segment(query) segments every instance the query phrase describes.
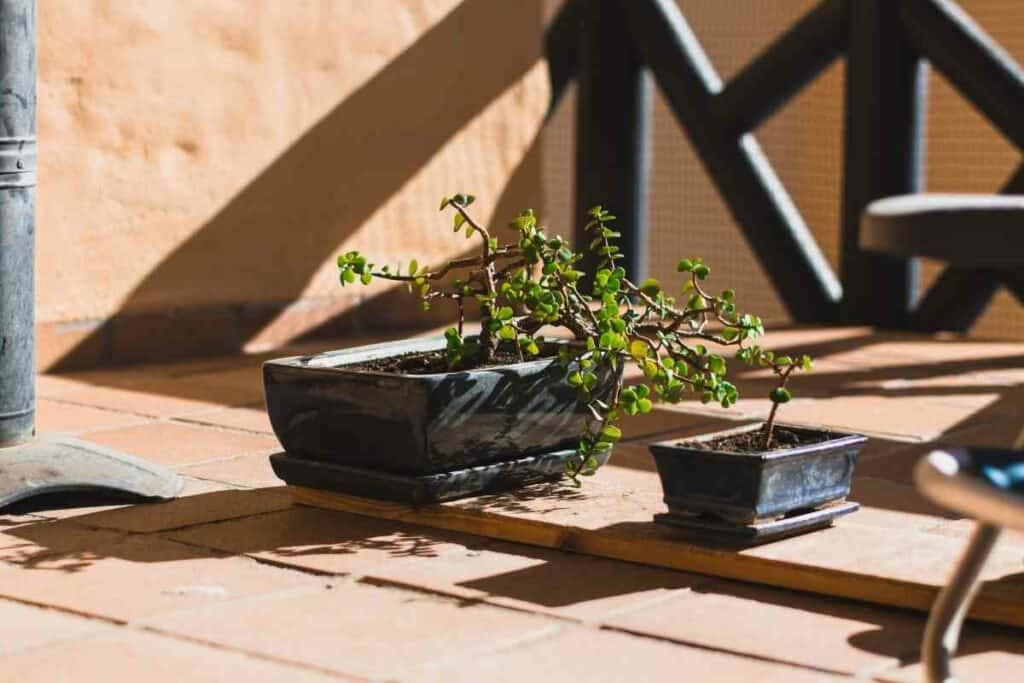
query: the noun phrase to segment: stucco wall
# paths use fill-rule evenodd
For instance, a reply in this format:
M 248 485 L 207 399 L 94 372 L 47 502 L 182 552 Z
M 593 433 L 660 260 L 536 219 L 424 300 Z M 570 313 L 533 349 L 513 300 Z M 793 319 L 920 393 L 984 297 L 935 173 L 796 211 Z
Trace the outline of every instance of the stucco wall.
M 337 252 L 354 247 L 393 261 L 437 261 L 467 248 L 435 211 L 439 196 L 463 189 L 478 194 L 482 218 L 506 217 L 527 206 L 539 208 L 562 233 L 571 227 L 573 104 L 571 95 L 540 135 L 549 90 L 539 50 L 542 26 L 561 0 L 47 0 L 39 2 L 39 121 L 40 153 L 37 280 L 40 366 L 76 367 L 268 346 L 305 333 L 406 325 L 423 317 L 413 301 L 382 288 L 339 290 L 332 261 Z M 679 255 L 702 255 L 715 265 L 716 279 L 736 285 L 746 306 L 776 320 L 785 316 L 778 298 L 660 98 L 654 107 L 650 261 L 654 275 L 670 278 Z M 843 69 L 840 61 L 756 132 L 759 139 L 834 266 L 838 260 Z M 948 191 L 991 191 L 1003 181 L 1020 157 L 941 80 L 931 78 L 927 188 Z M 728 78 L 813 4 L 815 0 L 678 0 L 723 78 Z M 1017 58 L 1024 61 L 1024 6 L 1016 0 L 963 0 L 965 8 Z M 1024 330 L 1021 308 L 1004 291 L 976 331 L 983 336 L 1019 336 Z
M 504 214 L 539 200 L 539 153 L 530 153 L 547 100 L 547 83 L 539 58 L 540 4 L 534 1 L 452 0 L 48 0 L 39 3 L 39 128 L 40 150 L 37 282 L 40 364 L 88 365 L 94 362 L 144 360 L 159 343 L 173 355 L 243 344 L 271 344 L 344 314 L 357 294 L 338 289 L 333 261 L 338 250 L 358 248 L 393 260 L 432 261 L 466 248 L 437 213 L 438 198 L 461 189 L 477 193 L 485 217 L 500 203 Z

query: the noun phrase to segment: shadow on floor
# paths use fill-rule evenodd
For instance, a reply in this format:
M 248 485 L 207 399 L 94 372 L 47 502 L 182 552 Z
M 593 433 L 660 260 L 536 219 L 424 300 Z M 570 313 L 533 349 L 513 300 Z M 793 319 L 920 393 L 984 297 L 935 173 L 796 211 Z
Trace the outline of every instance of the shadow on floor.
M 851 647 L 896 659 L 902 664 L 916 663 L 924 616 L 915 612 L 718 579 L 601 558 L 498 541 L 382 519 L 304 507 L 284 508 L 228 519 L 200 521 L 204 513 L 239 503 L 230 496 L 240 494 L 253 498 L 277 496 L 280 488 L 201 494 L 163 504 L 110 510 L 55 522 L 30 523 L 5 530 L 6 536 L 23 540 L 0 550 L 0 560 L 26 570 L 78 574 L 109 558 L 138 563 L 175 562 L 220 555 L 230 557 L 247 554 L 285 566 L 300 559 L 305 570 L 364 574 L 372 584 L 377 574 L 387 580 L 392 563 L 411 558 L 459 563 L 452 585 L 524 604 L 556 609 L 651 592 L 651 609 L 674 609 L 660 600 L 672 599 L 671 592 L 691 590 L 689 596 L 681 592 L 678 600 L 689 601 L 699 596 L 724 596 L 873 626 L 848 638 Z M 1016 631 L 974 623 L 967 628 L 960 653 L 966 655 L 998 650 L 1024 655 L 1024 641 Z M 146 528 L 146 519 L 159 519 L 160 534 L 124 534 L 109 529 L 129 527 Z M 536 489 L 535 496 L 562 500 L 557 489 Z M 493 559 L 494 552 L 513 557 L 507 563 Z M 320 557 L 330 564 L 319 570 L 315 561 Z M 501 567 L 517 566 L 508 572 Z

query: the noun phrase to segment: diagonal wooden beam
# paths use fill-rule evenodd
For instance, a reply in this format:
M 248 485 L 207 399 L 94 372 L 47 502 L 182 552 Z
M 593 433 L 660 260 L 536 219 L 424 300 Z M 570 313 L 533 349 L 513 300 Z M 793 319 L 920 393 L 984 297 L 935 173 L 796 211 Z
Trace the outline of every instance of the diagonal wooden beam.
M 730 81 L 722 91 L 715 96 L 712 102 L 715 117 L 724 132 L 739 134 L 753 130 L 800 90 L 829 66 L 845 49 L 847 41 L 847 0 L 825 0 L 803 17 Z
M 924 331 L 968 331 L 983 313 L 999 287 L 999 272 L 991 269 L 969 269 L 950 265 L 944 270 L 919 303 L 912 316 L 910 326 L 914 329 Z
M 675 2 L 671 0 L 631 0 L 627 4 L 630 33 L 644 60 L 655 76 L 675 117 L 693 145 L 710 177 L 781 296 L 790 314 L 798 321 L 824 322 L 836 320 L 842 288 L 790 197 L 752 135 L 736 136 L 722 130 L 711 105 L 713 94 L 721 90 L 721 81 Z
M 966 12 L 950 0 L 903 0 L 899 3 L 901 17 L 912 42 L 918 51 L 926 58 L 1016 146 L 1024 151 L 1024 69 L 972 20 Z

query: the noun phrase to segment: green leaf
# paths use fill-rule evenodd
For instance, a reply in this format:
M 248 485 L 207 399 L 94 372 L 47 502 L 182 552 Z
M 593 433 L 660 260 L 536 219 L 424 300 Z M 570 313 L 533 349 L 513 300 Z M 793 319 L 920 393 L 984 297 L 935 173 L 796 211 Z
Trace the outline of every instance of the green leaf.
M 618 427 L 609 424 L 602 429 L 599 437 L 601 441 L 610 442 L 614 443 L 621 439 L 622 434 L 620 429 Z
M 650 413 L 653 407 L 651 400 L 644 398 L 637 400 L 637 405 L 641 414 L 645 414 Z
M 370 272 L 363 272 L 360 278 L 362 285 L 369 285 L 372 279 L 372 276 Z
M 679 261 L 677 267 L 677 271 L 683 273 L 692 271 L 694 267 L 693 261 L 689 259 L 683 259 Z
M 439 209 L 443 211 L 448 205 L 450 201 L 449 198 L 445 197 L 441 201 Z
M 418 263 L 416 259 L 414 259 L 410 262 L 408 271 L 410 276 L 416 275 L 418 268 Z
M 641 283 L 640 290 L 645 294 L 652 297 L 656 296 L 661 290 L 660 283 L 655 278 L 648 278 Z
M 708 359 L 708 369 L 713 373 L 717 375 L 724 375 L 726 372 L 726 362 L 721 356 L 713 355 Z
M 693 273 L 698 279 L 703 280 L 707 278 L 710 273 L 709 267 L 703 264 L 699 264 L 693 267 Z
M 639 362 L 646 358 L 648 353 L 649 345 L 644 341 L 640 339 L 635 339 L 630 343 L 629 350 L 631 356 Z
M 456 212 L 453 217 L 453 232 L 459 232 L 465 222 L 465 218 L 463 214 Z
M 785 387 L 777 387 L 770 392 L 770 400 L 774 403 L 781 404 L 788 403 L 792 397 L 790 392 Z

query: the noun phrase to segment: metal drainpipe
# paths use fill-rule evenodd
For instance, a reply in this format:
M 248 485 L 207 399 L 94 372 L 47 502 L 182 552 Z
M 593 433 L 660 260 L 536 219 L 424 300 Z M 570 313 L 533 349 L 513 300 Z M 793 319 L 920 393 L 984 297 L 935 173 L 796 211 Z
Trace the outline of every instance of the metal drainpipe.
M 0 507 L 38 493 L 87 490 L 115 491 L 158 500 L 173 497 L 180 489 L 180 481 L 174 473 L 132 457 L 74 439 L 58 437 L 35 437 L 34 235 L 35 225 L 36 147 L 36 85 L 35 0 L 0 0 Z
M 0 5 L 0 150 L 0 445 L 10 445 L 31 439 L 34 431 L 34 325 L 33 304 L 34 207 L 36 178 L 35 93 L 36 66 L 34 34 L 35 14 L 33 0 L 1 0 Z

